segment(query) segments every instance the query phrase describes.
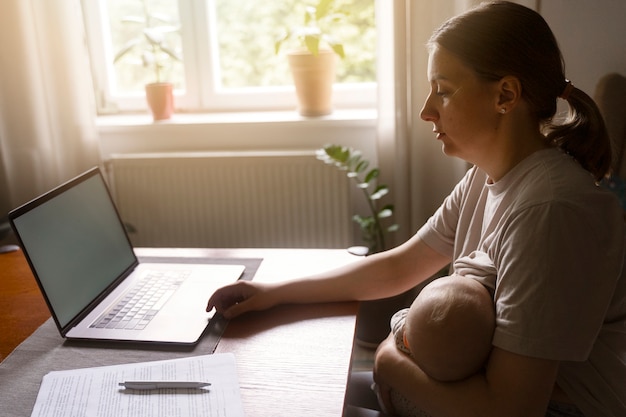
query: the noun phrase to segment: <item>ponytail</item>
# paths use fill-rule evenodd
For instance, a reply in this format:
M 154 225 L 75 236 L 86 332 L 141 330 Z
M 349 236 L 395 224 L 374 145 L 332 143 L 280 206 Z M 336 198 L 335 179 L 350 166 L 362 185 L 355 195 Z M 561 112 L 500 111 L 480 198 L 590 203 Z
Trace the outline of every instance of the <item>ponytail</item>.
M 602 180 L 610 171 L 612 160 L 612 153 L 610 139 L 603 119 L 599 109 L 591 97 L 567 81 L 565 89 L 561 97 L 569 103 L 569 113 L 563 124 L 548 123 L 546 137 L 548 141 L 576 159 L 582 167 L 591 173 L 597 181 Z
M 539 13 L 522 5 L 506 1 L 483 2 L 478 6 L 449 20 L 433 33 L 428 45 L 438 44 L 454 54 L 475 71 L 477 75 L 487 80 L 498 80 L 507 75 L 517 76 L 522 85 L 522 94 L 547 135 L 550 145 L 557 146 L 572 156 L 599 181 L 609 172 L 612 158 L 610 141 L 603 119 L 597 106 L 589 96 L 565 79 L 563 59 L 556 39 L 547 23 Z M 554 118 L 557 108 L 558 95 L 569 103 L 569 115 L 563 124 L 556 124 Z

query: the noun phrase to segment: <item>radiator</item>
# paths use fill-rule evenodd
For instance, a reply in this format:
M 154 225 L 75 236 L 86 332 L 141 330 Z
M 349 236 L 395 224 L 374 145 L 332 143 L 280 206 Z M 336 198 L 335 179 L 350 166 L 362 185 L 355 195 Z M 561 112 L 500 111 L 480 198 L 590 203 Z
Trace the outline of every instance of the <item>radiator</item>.
M 114 155 L 106 165 L 112 193 L 122 219 L 128 226 L 130 239 L 135 246 L 152 247 L 225 247 L 344 248 L 353 244 L 352 201 L 349 180 L 344 173 L 317 160 L 313 151 L 308 152 L 258 153 L 214 153 Z

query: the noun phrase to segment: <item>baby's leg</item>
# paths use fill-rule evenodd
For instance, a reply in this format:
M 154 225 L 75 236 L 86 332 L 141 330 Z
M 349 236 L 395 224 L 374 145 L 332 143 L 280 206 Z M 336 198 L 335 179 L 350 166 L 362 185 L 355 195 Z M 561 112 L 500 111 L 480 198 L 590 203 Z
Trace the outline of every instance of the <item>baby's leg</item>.
M 391 401 L 394 408 L 395 414 L 393 415 L 400 417 L 430 417 L 430 415 L 420 409 L 396 391 L 392 390 L 391 393 Z

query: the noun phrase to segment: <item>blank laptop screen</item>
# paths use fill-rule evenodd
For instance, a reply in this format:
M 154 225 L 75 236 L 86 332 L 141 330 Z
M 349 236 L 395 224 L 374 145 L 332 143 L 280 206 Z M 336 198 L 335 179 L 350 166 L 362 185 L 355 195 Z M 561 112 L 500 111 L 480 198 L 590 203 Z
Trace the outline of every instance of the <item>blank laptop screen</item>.
M 60 324 L 63 328 L 105 289 L 109 286 L 135 262 L 134 254 L 109 195 L 101 175 L 97 174 L 92 176 L 57 195 L 42 204 L 14 219 L 13 222 L 43 288 Z

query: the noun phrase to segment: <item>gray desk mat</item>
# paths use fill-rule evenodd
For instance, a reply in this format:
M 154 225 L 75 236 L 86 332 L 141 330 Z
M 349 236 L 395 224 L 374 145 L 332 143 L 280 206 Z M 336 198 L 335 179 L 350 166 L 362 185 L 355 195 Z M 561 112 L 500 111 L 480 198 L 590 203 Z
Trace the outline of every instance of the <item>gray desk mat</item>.
M 187 346 L 152 345 L 128 343 L 102 342 L 66 341 L 60 335 L 53 320 L 49 319 L 11 353 L 0 365 L 0 417 L 26 417 L 30 416 L 44 375 L 52 371 L 171 359 L 191 356 L 204 355 L 213 353 L 228 323 L 220 314 L 213 317 L 207 329 L 197 345 Z M 263 259 L 250 258 L 139 258 L 143 262 L 160 262 L 226 264 L 240 264 L 246 267 L 241 279 L 251 281 Z

